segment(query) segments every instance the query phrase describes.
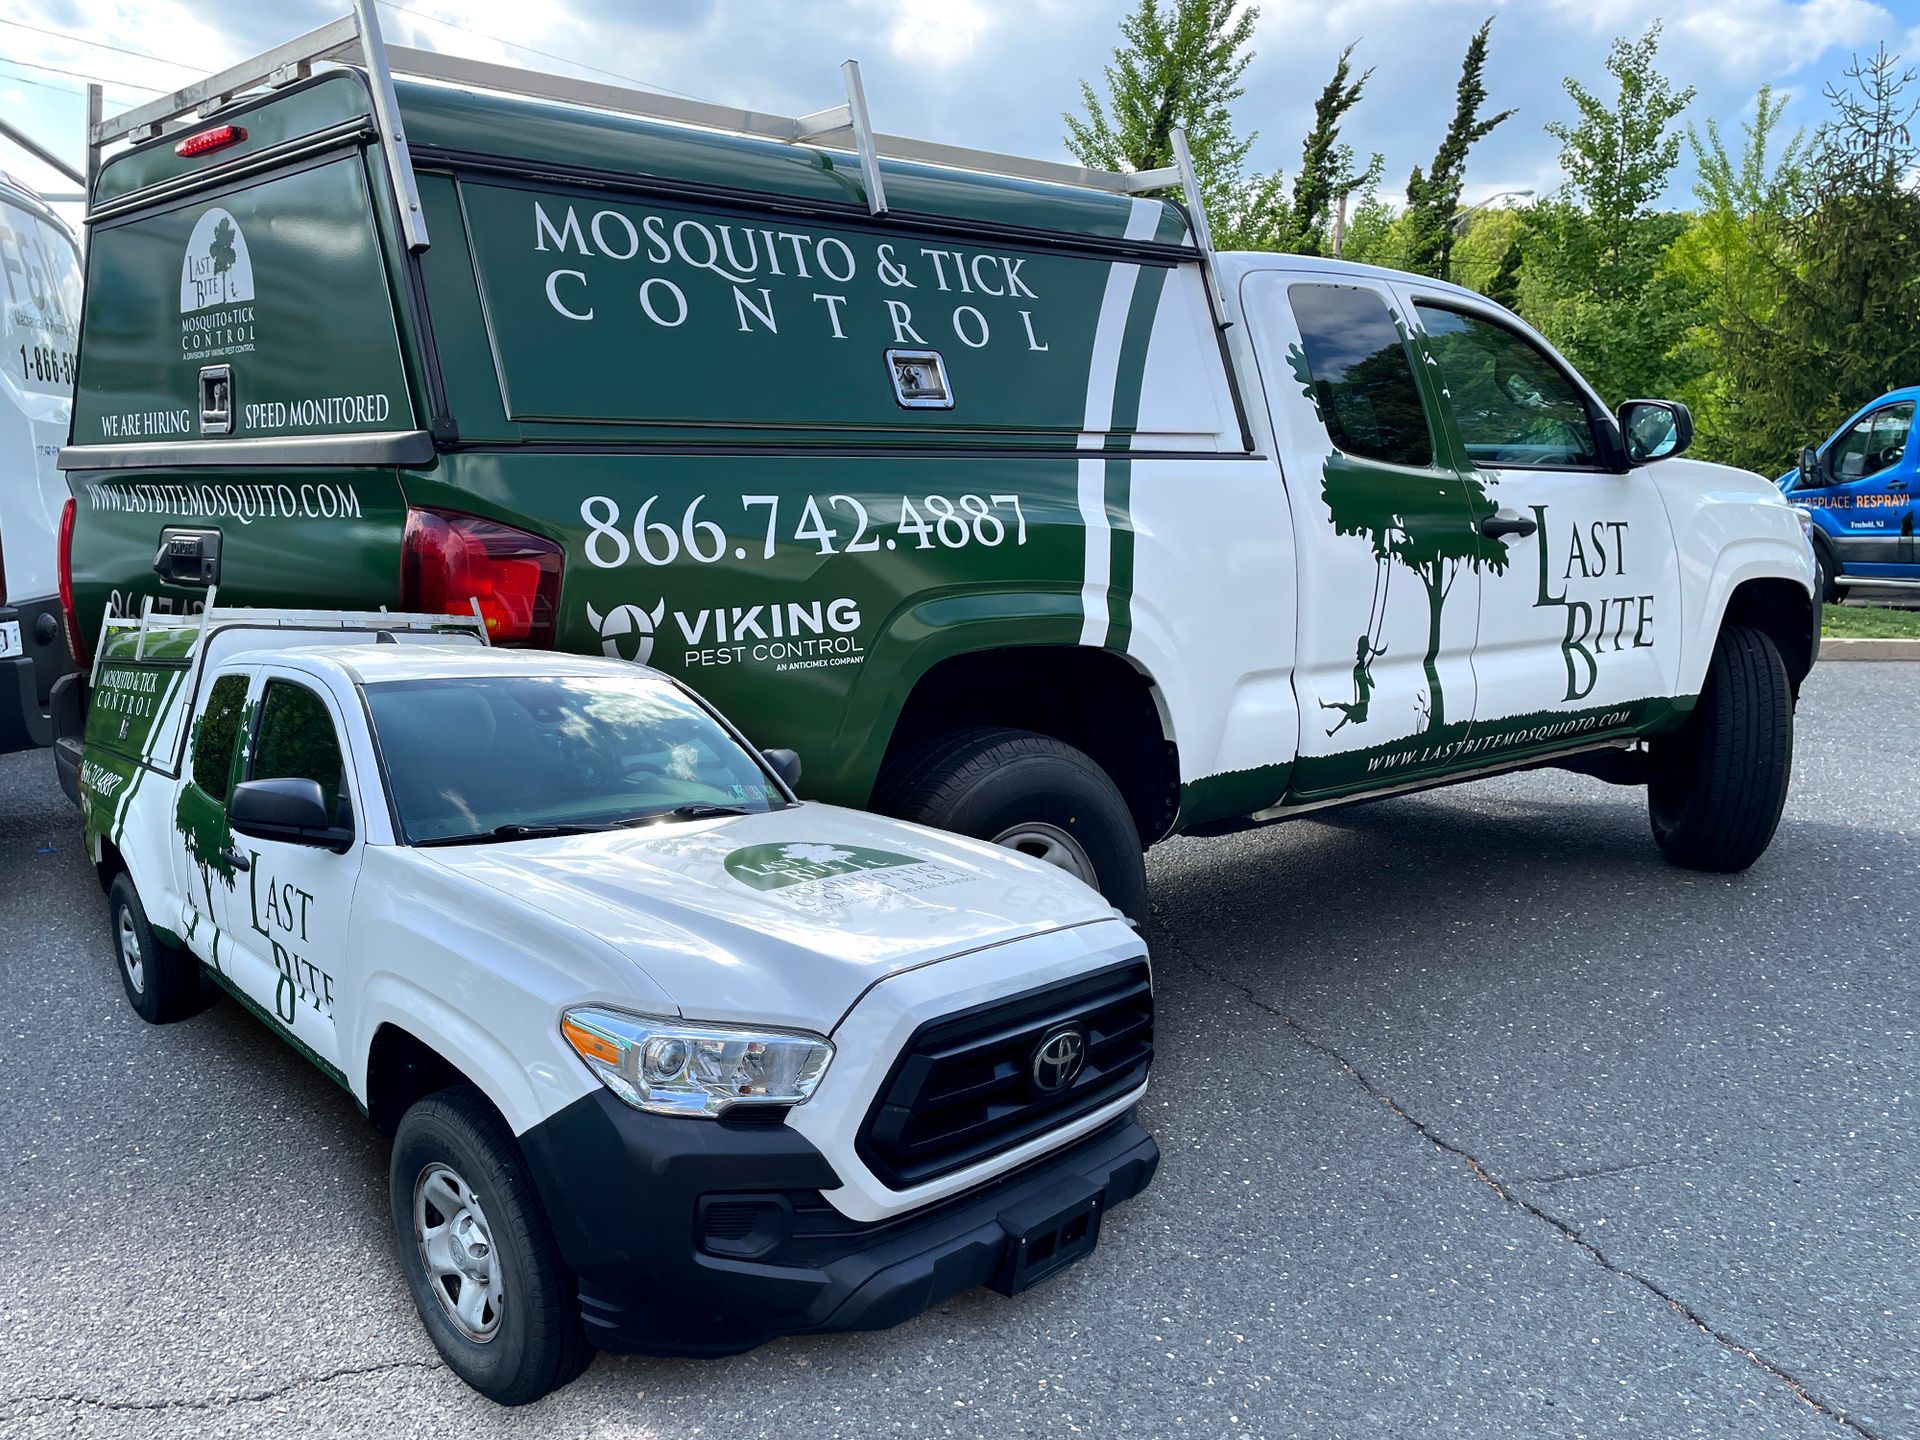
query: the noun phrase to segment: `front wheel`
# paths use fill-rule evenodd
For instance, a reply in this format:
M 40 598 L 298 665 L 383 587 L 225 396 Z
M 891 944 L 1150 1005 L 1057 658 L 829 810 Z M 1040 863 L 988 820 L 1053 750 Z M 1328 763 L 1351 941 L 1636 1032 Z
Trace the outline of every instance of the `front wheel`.
M 1832 605 L 1840 603 L 1841 595 L 1837 578 L 1839 569 L 1830 544 L 1823 539 L 1816 539 L 1814 546 L 1817 572 L 1817 586 L 1820 599 L 1823 604 Z
M 465 1085 L 421 1100 L 404 1115 L 396 1135 L 390 1169 L 390 1209 L 402 1267 L 427 1332 L 451 1370 L 471 1387 L 502 1405 L 528 1404 L 575 1379 L 592 1359 L 579 1312 L 576 1287 L 561 1258 L 519 1148 L 508 1126 L 478 1091 Z
M 1649 815 L 1654 836 L 1668 860 L 1684 867 L 1726 873 L 1745 870 L 1767 849 L 1784 808 L 1791 772 L 1793 700 L 1787 669 L 1773 641 L 1763 631 L 1730 625 L 1719 636 L 1699 704 L 1682 729 L 1653 743 L 1654 778 L 1649 786 Z
M 1143 920 L 1147 911 L 1144 855 L 1132 813 L 1109 775 L 1086 754 L 1053 738 L 1011 728 L 975 727 L 952 731 L 916 745 L 889 766 L 874 794 L 875 808 L 882 813 L 1003 845 L 1057 866 L 1098 889 L 1108 901 L 1132 919 Z

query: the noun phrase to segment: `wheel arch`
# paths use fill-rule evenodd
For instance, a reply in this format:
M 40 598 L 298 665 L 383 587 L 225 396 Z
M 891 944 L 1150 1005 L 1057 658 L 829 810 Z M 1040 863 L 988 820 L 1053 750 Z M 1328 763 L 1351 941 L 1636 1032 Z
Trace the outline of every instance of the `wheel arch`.
M 1084 752 L 1110 776 L 1126 801 L 1143 842 L 1164 838 L 1176 821 L 1179 792 L 1179 752 L 1166 697 L 1152 675 L 1133 658 L 1116 651 L 1073 643 L 1006 643 L 1002 642 L 931 656 L 906 686 L 876 774 L 914 746 L 946 730 L 975 726 L 1004 726 L 1049 736 Z
M 483 1094 L 517 1135 L 544 1117 L 540 1102 L 519 1064 L 500 1041 L 419 987 L 391 973 L 373 978 L 363 996 L 360 1031 L 367 1039 L 345 1058 L 358 1064 L 346 1072 L 350 1090 L 361 1100 L 375 1126 L 389 1134 L 412 1102 L 448 1084 L 469 1083 Z
M 1811 544 L 1790 549 L 1779 542 L 1756 539 L 1730 545 L 1720 553 L 1704 594 L 1699 619 L 1683 650 L 1677 694 L 1692 696 L 1701 693 L 1719 634 L 1729 624 L 1748 625 L 1770 635 L 1786 663 L 1795 695 L 1817 656 L 1818 605 Z

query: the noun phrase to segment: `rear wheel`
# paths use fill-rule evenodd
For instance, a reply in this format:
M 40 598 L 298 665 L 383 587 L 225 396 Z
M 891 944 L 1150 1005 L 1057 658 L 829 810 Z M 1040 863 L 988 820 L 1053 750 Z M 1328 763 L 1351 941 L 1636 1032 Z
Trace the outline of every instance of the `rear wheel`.
M 1111 777 L 1085 753 L 1050 737 L 1011 728 L 973 727 L 949 732 L 914 746 L 889 766 L 874 794 L 875 808 L 886 814 L 1000 844 L 1059 867 L 1098 889 L 1110 903 L 1138 921 L 1147 911 L 1144 854 L 1130 809 Z
M 404 1115 L 396 1134 L 390 1169 L 390 1208 L 401 1264 L 427 1332 L 449 1367 L 471 1387 L 503 1405 L 527 1404 L 576 1379 L 592 1359 L 578 1307 L 577 1288 L 562 1259 L 517 1143 L 503 1119 L 476 1089 L 462 1085 L 419 1101 Z
M 1654 777 L 1649 786 L 1649 815 L 1654 836 L 1668 859 L 1687 868 L 1733 873 L 1749 867 L 1767 849 L 1782 814 L 1791 773 L 1793 701 L 1786 667 L 1773 641 L 1763 631 L 1732 625 L 1721 632 L 1710 665 L 1708 679 L 1695 712 L 1680 730 L 1653 742 Z
M 116 876 L 109 890 L 109 911 L 112 939 L 121 982 L 131 1007 L 150 1024 L 167 1024 L 186 1018 L 203 1008 L 208 999 L 198 962 L 189 952 L 161 941 L 154 932 L 130 875 L 123 871 Z

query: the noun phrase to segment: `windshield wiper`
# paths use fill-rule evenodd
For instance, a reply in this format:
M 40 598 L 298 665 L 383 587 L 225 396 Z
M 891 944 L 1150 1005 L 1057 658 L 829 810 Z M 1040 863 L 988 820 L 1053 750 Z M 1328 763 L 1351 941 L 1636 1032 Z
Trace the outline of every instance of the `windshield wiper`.
M 462 844 L 471 844 L 600 833 L 619 828 L 615 825 L 600 823 L 508 823 L 494 827 L 489 831 L 427 839 L 416 843 L 416 848 Z
M 753 813 L 741 806 L 706 802 L 693 802 L 663 810 L 647 812 L 622 823 L 626 826 L 633 827 L 673 820 L 690 820 L 742 815 Z

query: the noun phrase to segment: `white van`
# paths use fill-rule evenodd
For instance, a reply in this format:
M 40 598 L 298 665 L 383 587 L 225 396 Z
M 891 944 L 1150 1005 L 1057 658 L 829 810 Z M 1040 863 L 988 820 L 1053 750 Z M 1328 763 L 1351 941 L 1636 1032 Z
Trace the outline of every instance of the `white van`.
M 70 649 L 62 627 L 55 540 L 68 490 L 54 462 L 69 429 L 82 286 L 79 250 L 72 232 L 32 191 L 0 171 L 0 381 L 0 563 L 0 754 L 51 743 L 49 695 L 55 681 L 71 669 Z

